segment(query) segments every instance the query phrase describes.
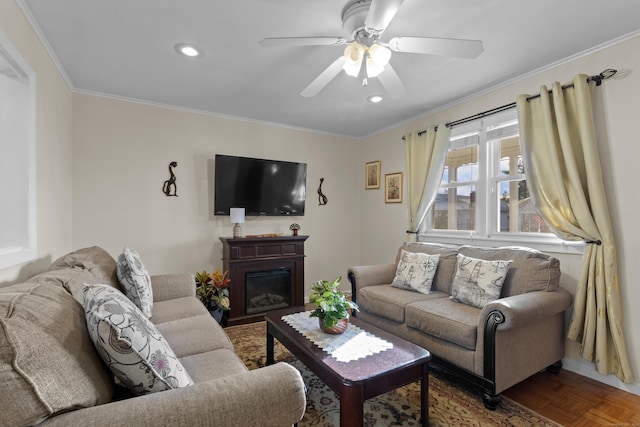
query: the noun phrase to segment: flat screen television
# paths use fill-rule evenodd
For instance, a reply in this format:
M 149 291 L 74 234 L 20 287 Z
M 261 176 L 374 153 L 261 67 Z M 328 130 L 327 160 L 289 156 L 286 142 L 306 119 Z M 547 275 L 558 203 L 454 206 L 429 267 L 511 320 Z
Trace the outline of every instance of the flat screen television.
M 214 210 L 214 215 L 229 215 L 231 208 L 244 207 L 246 216 L 304 216 L 306 193 L 306 163 L 301 163 L 224 155 L 215 155 Z

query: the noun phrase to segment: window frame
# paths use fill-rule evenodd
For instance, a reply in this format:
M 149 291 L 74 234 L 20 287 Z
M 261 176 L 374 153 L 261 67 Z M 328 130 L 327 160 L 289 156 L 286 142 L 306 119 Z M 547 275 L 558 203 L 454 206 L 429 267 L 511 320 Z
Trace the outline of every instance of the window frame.
M 26 106 L 24 112 L 24 139 L 5 138 L 9 141 L 13 141 L 14 145 L 6 145 L 4 154 L 8 154 L 11 160 L 27 166 L 20 176 L 6 176 L 0 173 L 0 180 L 10 185 L 20 179 L 25 179 L 24 193 L 18 195 L 16 199 L 23 204 L 22 208 L 26 213 L 26 224 L 21 231 L 21 235 L 8 242 L 0 242 L 0 270 L 20 265 L 37 259 L 37 240 L 36 179 L 36 74 L 29 64 L 4 34 L 0 30 L 0 54 L 8 72 L 7 76 L 26 86 L 26 94 L 24 99 Z M 1 223 L 0 227 L 12 228 L 17 226 L 8 216 L 8 221 Z M 27 149 L 17 148 L 13 151 L 10 147 L 18 147 L 21 145 Z
M 470 146 L 477 138 L 478 156 L 478 181 L 466 181 L 460 185 L 476 183 L 476 207 L 475 230 L 452 230 L 432 229 L 433 206 L 429 211 L 421 227 L 418 237 L 419 241 L 437 241 L 442 243 L 496 246 L 511 246 L 518 245 L 531 247 L 543 251 L 582 254 L 585 243 L 565 241 L 550 233 L 516 232 L 499 232 L 499 199 L 498 182 L 524 178 L 524 175 L 512 175 L 505 177 L 499 176 L 500 158 L 500 145 L 496 141 L 519 135 L 516 112 L 515 108 L 454 127 L 451 132 L 449 149 Z

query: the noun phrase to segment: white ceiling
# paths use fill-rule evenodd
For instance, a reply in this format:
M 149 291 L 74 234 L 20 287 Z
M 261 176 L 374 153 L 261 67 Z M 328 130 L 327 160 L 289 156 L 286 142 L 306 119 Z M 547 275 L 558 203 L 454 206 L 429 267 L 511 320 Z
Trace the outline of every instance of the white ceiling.
M 370 79 L 368 87 L 363 87 L 360 81 L 341 73 L 314 98 L 304 98 L 299 94 L 312 80 L 342 53 L 342 46 L 263 48 L 257 43 L 265 37 L 332 36 L 351 37 L 342 30 L 341 11 L 348 0 L 109 0 L 18 0 L 52 52 L 74 91 L 96 93 L 358 138 L 366 136 L 493 86 L 637 31 L 640 27 L 640 0 L 405 0 L 381 40 L 397 36 L 414 36 L 477 39 L 484 41 L 484 52 L 473 60 L 394 52 L 391 63 L 408 91 L 407 96 L 373 105 L 365 100 L 371 94 L 386 94 L 376 79 Z M 195 44 L 204 54 L 199 58 L 188 58 L 177 54 L 174 45 L 182 42 Z M 586 74 L 603 70 L 585 70 Z

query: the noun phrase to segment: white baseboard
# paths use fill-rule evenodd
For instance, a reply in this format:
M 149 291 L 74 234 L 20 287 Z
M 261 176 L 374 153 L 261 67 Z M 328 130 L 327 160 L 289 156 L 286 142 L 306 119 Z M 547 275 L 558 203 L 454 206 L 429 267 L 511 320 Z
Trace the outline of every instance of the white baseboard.
M 606 375 L 601 374 L 596 371 L 594 365 L 590 362 L 566 358 L 562 360 L 563 365 L 563 369 L 570 371 L 594 380 L 628 392 L 640 396 L 640 383 L 629 383 L 629 384 L 622 382 L 619 378 L 612 374 Z

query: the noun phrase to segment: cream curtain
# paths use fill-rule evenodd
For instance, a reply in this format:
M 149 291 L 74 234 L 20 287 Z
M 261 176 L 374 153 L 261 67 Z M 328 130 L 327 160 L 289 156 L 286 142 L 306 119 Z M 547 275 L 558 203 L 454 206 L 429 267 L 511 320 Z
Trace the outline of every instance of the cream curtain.
M 602 175 L 602 170 L 598 153 L 592 109 L 591 93 L 594 83 L 587 83 L 587 75 L 577 75 L 573 81 L 573 88 L 563 89 L 559 82 L 553 85 L 551 95 L 544 85 L 540 90 L 540 97 L 528 100 L 526 95 L 517 96 L 517 105 L 521 145 L 528 186 L 539 213 L 558 236 L 566 240 L 582 240 L 586 242 L 582 268 L 567 337 L 581 343 L 581 356 L 595 364 L 597 371 L 603 374 L 613 373 L 626 383 L 632 381 L 623 332 L 617 270 L 616 251 Z
M 425 217 L 427 212 L 435 200 L 442 176 L 449 143 L 450 129 L 443 123 L 437 126 L 431 126 L 424 132 L 412 132 L 405 135 L 406 148 L 407 182 L 409 206 L 408 221 L 408 241 L 416 241 L 416 234 Z

